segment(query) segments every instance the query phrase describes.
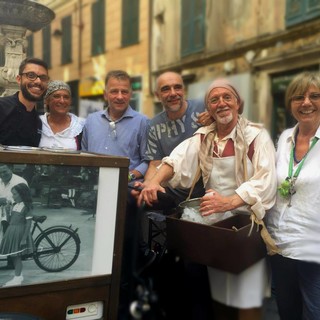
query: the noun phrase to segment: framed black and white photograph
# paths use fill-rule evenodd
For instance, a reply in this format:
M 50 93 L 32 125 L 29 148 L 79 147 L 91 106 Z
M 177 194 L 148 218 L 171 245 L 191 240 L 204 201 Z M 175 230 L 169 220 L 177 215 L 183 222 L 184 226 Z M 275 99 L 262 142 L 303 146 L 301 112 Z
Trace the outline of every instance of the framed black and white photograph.
M 112 283 L 119 284 L 121 267 L 120 260 L 122 245 L 128 164 L 127 158 L 102 156 L 87 153 L 69 154 L 41 151 L 31 152 L 18 152 L 4 151 L 0 152 L 0 214 L 1 218 L 0 237 L 0 298 L 2 289 L 10 288 L 19 292 L 20 288 L 27 286 L 37 292 L 45 287 L 47 291 L 52 287 L 55 291 L 69 284 L 70 288 L 85 285 L 88 290 L 88 282 L 94 287 L 94 279 L 103 279 L 108 290 L 117 292 L 118 288 L 111 288 Z M 104 282 L 100 280 L 99 287 Z
M 10 223 L 18 224 L 14 214 L 15 202 L 12 198 L 12 188 L 21 182 L 29 188 L 32 201 L 32 208 L 28 214 L 32 221 L 30 231 L 32 239 L 30 246 L 22 251 L 1 251 L 2 246 L 0 244 L 0 286 L 9 286 L 14 272 L 13 256 L 20 254 L 22 261 L 22 278 L 21 283 L 12 283 L 12 285 L 19 284 L 30 284 L 85 277 L 93 275 L 111 273 L 114 237 L 117 190 L 113 186 L 118 183 L 118 169 L 80 166 L 34 165 L 8 164 L 2 163 L 0 167 L 0 198 L 3 203 L 1 207 L 2 212 L 9 211 L 2 216 L 1 229 L 1 242 L 6 234 L 5 229 L 11 230 Z M 14 233 L 12 241 L 16 241 Z M 9 181 L 5 180 L 8 176 Z

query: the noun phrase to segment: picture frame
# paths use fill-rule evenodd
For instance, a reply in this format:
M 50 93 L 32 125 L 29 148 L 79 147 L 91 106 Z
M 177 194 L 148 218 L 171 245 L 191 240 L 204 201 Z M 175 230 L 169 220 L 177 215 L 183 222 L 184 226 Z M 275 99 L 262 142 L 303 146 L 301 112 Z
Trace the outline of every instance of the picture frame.
M 34 253 L 30 256 L 24 254 L 22 259 L 23 271 L 23 281 L 21 285 L 5 286 L 6 281 L 12 276 L 13 270 L 1 269 L 9 259 L 0 252 L 0 309 L 9 312 L 26 312 L 47 319 L 63 319 L 68 306 L 94 301 L 103 301 L 104 316 L 108 319 L 116 318 L 120 281 L 122 246 L 123 242 L 129 159 L 122 157 L 114 157 L 82 152 L 59 152 L 39 150 L 13 151 L 4 149 L 0 154 L 0 166 L 10 167 L 13 174 L 23 177 L 27 181 L 33 201 L 33 227 Z M 58 243 L 57 238 L 69 239 L 62 249 L 53 249 L 48 244 L 51 238 Z M 39 217 L 47 217 L 43 223 Z M 0 186 L 0 200 L 3 195 Z

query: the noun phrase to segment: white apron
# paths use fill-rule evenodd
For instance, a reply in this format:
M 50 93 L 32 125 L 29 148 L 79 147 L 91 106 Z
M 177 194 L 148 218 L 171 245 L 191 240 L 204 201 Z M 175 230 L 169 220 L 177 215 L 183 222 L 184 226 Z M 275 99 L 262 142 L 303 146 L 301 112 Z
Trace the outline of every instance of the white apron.
M 219 270 L 208 266 L 209 281 L 212 299 L 225 305 L 243 309 L 248 308 L 261 307 L 268 287 L 268 273 L 265 259 L 263 259 L 237 275 Z M 233 195 L 234 191 L 237 187 L 234 170 L 235 164 L 235 156 L 230 156 L 232 157 L 213 158 L 213 169 L 211 173 L 211 176 L 206 186 L 206 189 L 213 189 L 221 194 L 225 196 Z M 248 175 L 250 176 L 253 170 L 251 161 L 248 159 Z M 229 212 L 224 215 L 223 220 L 232 213 Z

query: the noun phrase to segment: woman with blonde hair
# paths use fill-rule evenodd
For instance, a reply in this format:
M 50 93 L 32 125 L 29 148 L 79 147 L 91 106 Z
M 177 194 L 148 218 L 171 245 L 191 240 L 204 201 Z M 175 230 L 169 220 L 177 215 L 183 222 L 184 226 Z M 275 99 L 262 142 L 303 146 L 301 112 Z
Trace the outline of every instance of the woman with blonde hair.
M 311 320 L 320 319 L 320 216 L 319 212 L 320 202 L 320 173 L 319 168 L 320 146 L 319 140 L 320 136 L 320 73 L 305 72 L 295 77 L 289 85 L 286 92 L 286 107 L 297 121 L 296 126 L 284 131 L 279 138 L 277 152 L 277 168 L 278 190 L 276 204 L 267 217 L 267 226 L 281 252 L 271 258 L 272 273 L 274 282 L 279 313 L 282 320 L 306 319 Z

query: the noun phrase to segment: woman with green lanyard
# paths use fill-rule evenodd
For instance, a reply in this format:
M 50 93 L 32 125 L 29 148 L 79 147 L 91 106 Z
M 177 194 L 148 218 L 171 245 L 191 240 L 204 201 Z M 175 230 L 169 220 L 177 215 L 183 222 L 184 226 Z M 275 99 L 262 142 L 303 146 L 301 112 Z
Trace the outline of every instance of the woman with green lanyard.
M 316 320 L 320 319 L 320 144 L 319 140 L 320 136 L 320 73 L 305 72 L 296 76 L 288 86 L 286 94 L 286 106 L 298 123 L 295 127 L 284 131 L 280 136 L 277 149 L 277 167 L 278 191 L 276 204 L 267 216 L 267 226 L 270 233 L 280 250 L 280 254 L 271 257 L 271 264 L 278 308 L 281 320 Z

